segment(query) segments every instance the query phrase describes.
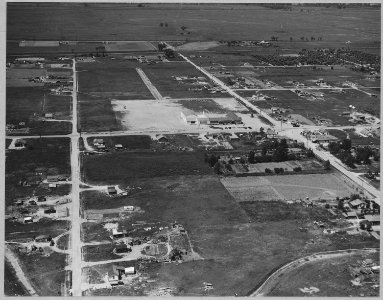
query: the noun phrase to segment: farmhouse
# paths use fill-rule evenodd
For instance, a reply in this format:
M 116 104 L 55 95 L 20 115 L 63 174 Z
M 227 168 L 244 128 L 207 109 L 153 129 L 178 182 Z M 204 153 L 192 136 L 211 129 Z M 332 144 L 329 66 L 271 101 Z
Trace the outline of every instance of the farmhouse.
M 342 214 L 348 219 L 356 219 L 357 217 L 357 216 L 356 212 L 353 211 L 344 213 Z
M 116 150 L 123 150 L 123 146 L 120 144 L 116 144 L 115 147 Z
M 361 208 L 365 206 L 365 202 L 364 202 L 359 199 L 355 199 L 355 200 L 349 202 L 350 207 L 356 209 Z
M 58 182 L 59 180 L 58 175 L 48 175 L 47 178 L 47 182 Z
M 29 223 L 33 223 L 33 221 L 32 217 L 29 216 L 24 218 L 24 222 L 25 224 Z
M 49 119 L 54 119 L 53 113 L 45 113 L 44 116 L 44 118 Z
M 163 142 L 162 143 L 168 142 L 168 138 L 163 135 L 159 135 L 157 138 L 158 143 L 159 142 Z
M 27 142 L 23 139 L 19 139 L 21 140 L 17 140 L 15 143 L 15 148 L 25 148 L 27 144 Z
M 134 266 L 129 267 L 125 267 L 116 265 L 113 265 L 113 273 L 121 277 L 123 275 L 132 275 L 136 274 L 136 271 Z

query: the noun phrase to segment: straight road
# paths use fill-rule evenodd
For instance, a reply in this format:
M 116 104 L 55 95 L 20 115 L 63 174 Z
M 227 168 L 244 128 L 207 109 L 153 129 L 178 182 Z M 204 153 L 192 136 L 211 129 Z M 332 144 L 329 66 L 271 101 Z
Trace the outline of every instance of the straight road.
M 136 68 L 136 70 L 139 75 L 149 90 L 155 98 L 155 99 L 159 100 L 163 99 L 162 95 L 160 93 L 157 89 L 152 83 L 143 71 L 142 69 L 138 68 Z
M 82 261 L 81 242 L 81 230 L 80 207 L 80 195 L 79 178 L 80 174 L 79 165 L 80 164 L 79 157 L 79 134 L 77 130 L 77 122 L 78 118 L 77 107 L 77 100 L 78 84 L 76 70 L 76 62 L 73 58 L 73 84 L 72 119 L 73 125 L 71 137 L 71 156 L 72 200 L 71 249 L 72 290 L 72 296 L 82 296 L 81 285 L 81 265 Z

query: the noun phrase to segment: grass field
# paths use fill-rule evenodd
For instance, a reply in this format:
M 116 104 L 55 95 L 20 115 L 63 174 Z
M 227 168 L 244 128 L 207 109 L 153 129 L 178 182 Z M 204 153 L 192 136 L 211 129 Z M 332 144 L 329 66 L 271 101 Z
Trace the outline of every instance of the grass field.
M 354 264 L 359 260 L 371 259 L 379 265 L 379 254 L 373 254 L 365 255 L 357 254 L 345 256 L 341 258 L 321 260 L 320 261 L 306 264 L 282 275 L 278 281 L 278 283 L 267 296 L 273 296 L 275 297 L 282 296 L 286 297 L 291 296 L 295 297 L 306 296 L 298 289 L 313 286 L 318 288 L 320 292 L 313 294 L 317 297 L 334 297 L 361 296 L 361 294 L 368 297 L 374 297 L 379 295 L 379 289 L 370 288 L 372 284 L 368 284 L 358 287 L 353 287 L 350 282 L 353 278 L 348 270 L 349 266 Z
M 82 252 L 83 250 L 84 256 L 84 261 L 98 261 L 116 259 L 121 257 L 121 256 L 114 254 L 113 251 L 114 247 L 112 243 L 109 244 L 84 246 Z
M 150 178 L 164 176 L 194 175 L 201 174 L 210 174 L 213 172 L 204 161 L 204 157 L 202 153 L 125 153 L 118 153 L 117 152 L 95 157 L 84 157 L 82 171 L 85 181 L 91 183 L 107 183 L 114 184 L 127 182 L 136 178 Z

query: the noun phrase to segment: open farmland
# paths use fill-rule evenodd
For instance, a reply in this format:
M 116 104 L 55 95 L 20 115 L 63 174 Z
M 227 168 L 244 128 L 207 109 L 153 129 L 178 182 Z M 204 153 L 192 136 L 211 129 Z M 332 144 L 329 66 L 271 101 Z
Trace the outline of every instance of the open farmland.
M 109 99 L 140 100 L 153 98 L 149 91 L 135 69 L 138 63 L 133 63 L 121 60 L 111 60 L 108 58 L 97 58 L 97 62 L 81 63 L 78 64 L 79 89 L 80 96 L 82 94 L 98 97 L 103 97 Z
M 196 40 L 227 39 L 267 39 L 277 31 L 281 31 L 281 24 L 288 22 L 286 29 L 279 33 L 281 39 L 287 40 L 292 35 L 298 40 L 302 34 L 315 35 L 319 32 L 326 37 L 325 41 L 335 43 L 349 40 L 362 41 L 367 31 L 371 40 L 379 40 L 379 20 L 380 10 L 372 8 L 350 8 L 343 10 L 321 7 L 311 7 L 309 14 L 306 7 L 302 12 L 299 7 L 288 10 L 275 10 L 255 5 L 234 5 L 230 4 L 214 5 L 208 4 L 203 6 L 203 11 L 200 6 L 169 4 L 165 5 L 151 4 L 140 8 L 135 4 L 119 4 L 117 9 L 115 4 L 73 4 L 74 6 L 42 4 L 41 3 L 29 6 L 14 3 L 9 6 L 7 22 L 8 33 L 13 39 L 58 40 L 56 39 L 77 40 L 137 40 L 137 32 L 140 32 L 140 39 L 149 40 L 155 40 L 159 39 L 172 40 L 184 39 L 179 28 L 182 24 L 187 27 L 191 33 L 188 38 Z M 158 26 L 162 22 L 167 22 L 169 26 L 165 27 Z M 72 24 L 78 24 L 76 32 L 73 32 Z M 371 22 L 366 22 L 367 15 Z M 254 32 L 254 25 L 259 29 Z M 274 23 L 269 20 L 280 20 Z M 53 22 L 57 26 L 50 26 Z M 353 30 L 356 26 L 360 30 Z M 26 32 L 23 28 L 30 28 Z
M 208 83 L 208 81 L 206 77 L 194 67 L 187 63 L 181 62 L 172 62 L 168 63 L 165 63 L 148 66 L 142 68 L 147 76 L 163 97 L 180 98 L 190 98 L 213 97 L 222 97 L 223 93 L 219 93 L 211 94 L 208 90 L 204 89 L 202 84 L 195 84 L 182 81 L 177 81 L 175 77 L 179 77 L 186 76 L 190 78 L 193 77 L 204 77 Z
M 222 178 L 221 181 L 223 184 L 238 202 L 247 201 L 272 200 L 278 199 L 283 200 L 293 200 L 309 198 L 315 200 L 347 196 L 354 191 L 341 179 L 336 172 L 331 174 L 288 175 L 267 176 L 245 177 L 230 177 Z
M 41 113 L 44 95 L 44 91 L 42 87 L 7 87 L 6 93 L 7 95 L 7 115 L 6 113 L 7 122 L 17 121 L 22 122 L 20 121 L 28 122 L 30 117 L 33 117 L 34 113 Z
M 210 174 L 213 172 L 204 161 L 204 157 L 202 153 L 137 153 L 115 153 L 105 154 L 101 156 L 93 157 L 83 157 L 83 171 L 85 182 L 94 183 L 119 183 L 136 178 L 149 178 L 163 176 L 203 174 Z

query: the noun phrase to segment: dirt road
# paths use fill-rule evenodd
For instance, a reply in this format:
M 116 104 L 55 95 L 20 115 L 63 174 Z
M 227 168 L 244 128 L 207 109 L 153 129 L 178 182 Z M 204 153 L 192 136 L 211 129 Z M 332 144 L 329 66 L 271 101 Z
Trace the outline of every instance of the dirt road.
M 360 249 L 340 250 L 336 251 L 322 252 L 310 255 L 296 260 L 285 265 L 276 271 L 266 279 L 266 281 L 254 292 L 249 295 L 252 297 L 258 297 L 267 296 L 271 290 L 279 281 L 281 276 L 285 275 L 292 270 L 302 266 L 305 264 L 310 263 L 321 260 L 330 259 L 352 255 L 357 254 L 380 252 L 378 248 L 370 248 L 368 249 Z
M 160 100 L 163 98 L 159 91 L 157 89 L 152 83 L 143 71 L 142 69 L 138 68 L 136 68 L 136 70 L 139 75 L 147 87 L 154 97 L 155 99 Z
M 19 262 L 17 258 L 13 253 L 11 249 L 6 245 L 5 246 L 5 258 L 12 266 L 16 273 L 17 277 L 31 296 L 38 296 L 38 295 L 35 290 L 31 285 L 21 268 Z

